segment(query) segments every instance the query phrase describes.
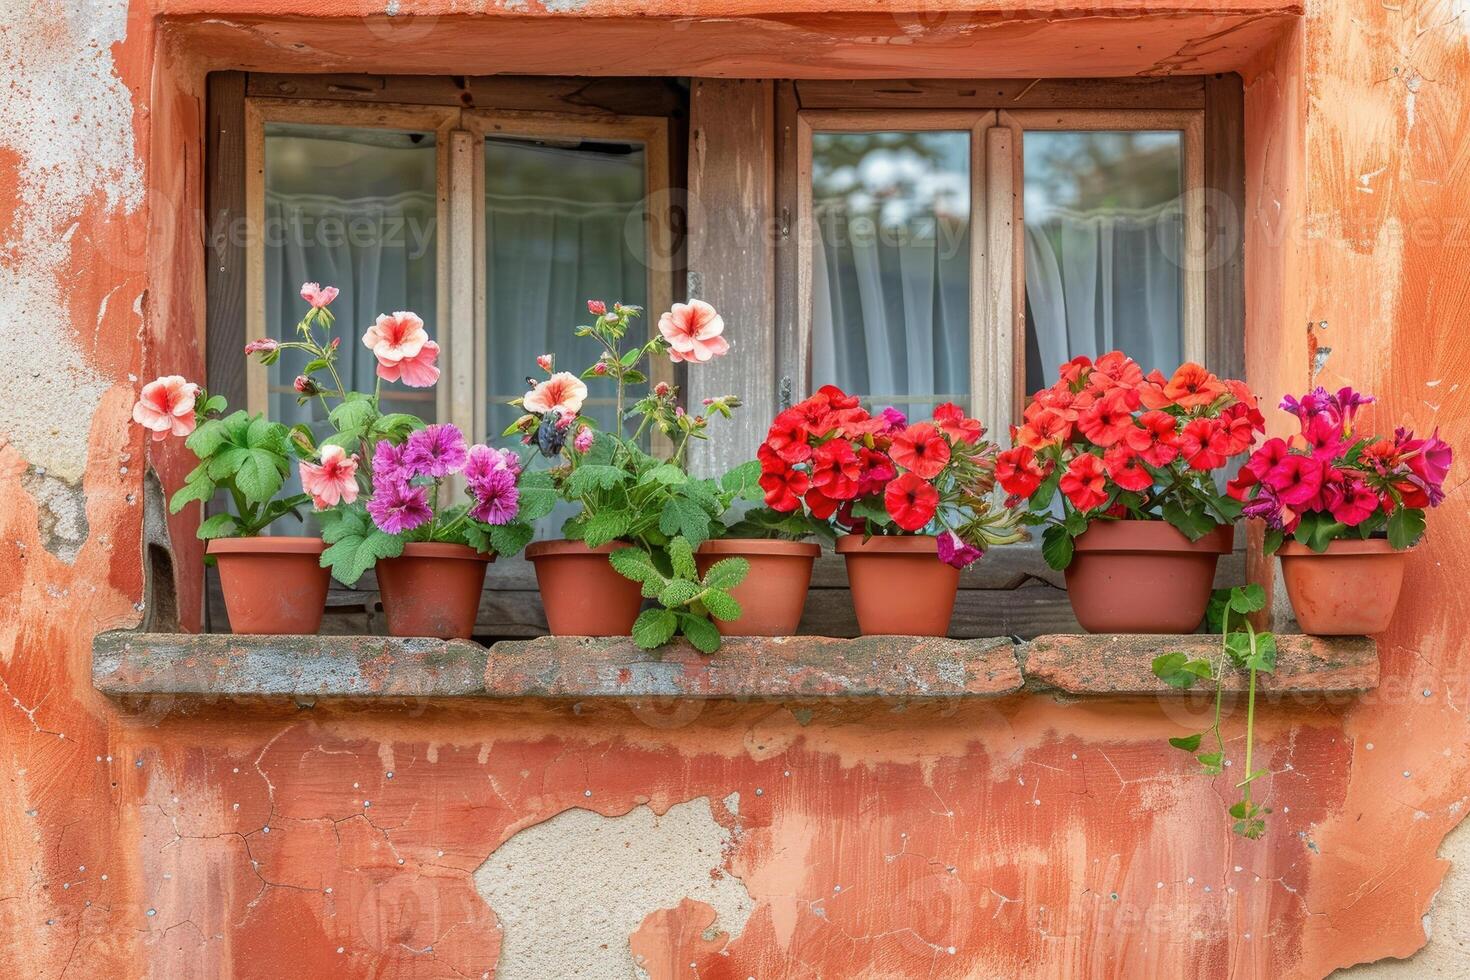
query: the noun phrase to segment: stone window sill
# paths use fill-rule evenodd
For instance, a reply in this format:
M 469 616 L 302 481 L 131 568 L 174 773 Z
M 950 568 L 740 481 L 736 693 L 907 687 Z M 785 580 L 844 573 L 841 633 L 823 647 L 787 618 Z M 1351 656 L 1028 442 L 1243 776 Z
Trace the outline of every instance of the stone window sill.
M 95 637 L 92 663 L 94 686 L 108 696 L 169 695 L 314 699 L 326 697 L 365 698 L 442 697 L 566 699 L 672 697 L 740 700 L 985 698 L 1025 691 L 1061 695 L 1152 695 L 1178 693 L 1152 677 L 1151 659 L 1174 650 L 1209 658 L 1218 650 L 1218 636 L 1050 635 L 1026 641 L 888 636 L 841 639 L 821 637 L 727 638 L 719 654 L 708 658 L 680 642 L 655 652 L 641 651 L 627 639 L 545 637 L 480 645 L 474 642 L 358 636 L 254 636 L 112 632 Z M 1375 641 L 1362 637 L 1326 638 L 1281 635 L 1277 673 L 1262 677 L 1259 688 L 1267 697 L 1363 692 L 1378 686 L 1379 666 Z M 1243 678 L 1231 677 L 1228 688 L 1242 688 Z

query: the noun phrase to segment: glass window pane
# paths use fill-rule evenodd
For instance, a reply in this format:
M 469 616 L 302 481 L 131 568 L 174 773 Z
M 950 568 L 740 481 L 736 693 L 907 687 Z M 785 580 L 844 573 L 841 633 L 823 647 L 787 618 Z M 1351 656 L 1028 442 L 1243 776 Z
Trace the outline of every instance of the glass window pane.
M 272 123 L 265 127 L 265 209 L 266 321 L 269 337 L 291 338 L 305 308 L 298 291 L 305 280 L 338 286 L 341 293 L 331 307 L 336 319 L 335 334 L 341 338 L 338 367 L 347 386 L 371 391 L 375 383 L 375 359 L 359 339 L 378 314 L 409 309 L 421 315 L 432 338 L 446 344 L 437 309 L 436 250 L 436 150 L 434 133 L 294 124 Z M 319 400 L 300 407 L 292 383 L 307 359 L 298 351 L 287 351 L 269 371 L 270 416 L 284 422 L 304 421 L 325 426 L 325 411 Z M 435 417 L 435 390 L 384 384 L 385 407 L 431 420 Z
M 1135 358 L 1146 371 L 1157 368 L 1169 374 L 1182 360 L 1182 140 L 1179 131 L 1027 131 L 1024 136 L 1024 210 L 1028 393 L 1054 381 L 1057 367 L 1079 354 L 1093 357 L 1117 348 Z
M 646 153 L 641 143 L 492 138 L 485 143 L 488 421 L 489 437 L 495 440 L 519 412 L 504 403 L 525 393 L 527 377 L 537 375 L 535 356 L 554 353 L 558 368 L 579 374 L 596 359 L 597 344 L 574 335 L 572 328 L 589 320 L 585 301 L 595 299 L 647 307 L 648 266 L 645 238 Z M 609 379 L 590 379 L 589 413 L 609 425 L 615 387 Z
M 970 340 L 970 133 L 966 131 L 896 131 L 857 133 L 818 132 L 812 135 L 813 265 L 812 375 L 815 387 L 832 382 L 876 407 L 892 404 L 917 417 L 941 401 L 968 404 Z

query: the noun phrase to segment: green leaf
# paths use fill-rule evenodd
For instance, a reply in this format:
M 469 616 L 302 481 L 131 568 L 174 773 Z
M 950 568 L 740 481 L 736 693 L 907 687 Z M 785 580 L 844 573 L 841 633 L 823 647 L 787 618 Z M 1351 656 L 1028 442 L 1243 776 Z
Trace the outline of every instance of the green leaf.
M 1201 509 L 1185 508 L 1172 498 L 1163 505 L 1162 514 L 1165 520 L 1192 541 L 1196 541 L 1217 527 L 1217 522 Z
M 719 630 L 710 620 L 691 614 L 684 614 L 679 617 L 685 638 L 702 653 L 711 654 L 718 650 L 721 638 Z
M 424 422 L 416 416 L 405 413 L 387 413 L 374 420 L 369 430 L 370 440 L 375 442 L 379 439 L 385 438 L 395 441 L 401 440 L 412 432 L 425 426 Z
M 680 497 L 673 497 L 666 502 L 660 515 L 659 524 L 660 530 L 669 535 L 681 534 L 688 539 L 691 545 L 699 545 L 709 538 L 710 515 L 696 502 Z
M 1049 567 L 1058 570 L 1064 570 L 1072 560 L 1074 548 L 1073 538 L 1064 527 L 1050 523 L 1043 532 L 1042 554 Z
M 234 477 L 235 485 L 249 502 L 257 504 L 268 502 L 282 486 L 287 466 L 284 457 L 270 450 L 257 448 L 246 451 L 247 455 L 240 462 Z
M 1159 656 L 1152 661 L 1152 671 L 1157 678 L 1170 686 L 1182 689 L 1187 689 L 1200 679 L 1213 680 L 1213 669 L 1207 660 L 1190 660 L 1185 653 L 1175 651 Z
M 664 463 L 651 470 L 640 479 L 640 484 L 646 484 L 652 482 L 657 482 L 666 485 L 679 485 L 688 481 L 688 476 L 680 467 L 672 463 Z
M 692 547 L 686 538 L 680 537 L 675 537 L 669 543 L 667 548 L 674 574 L 693 581 L 698 582 L 700 577 L 696 565 Z
M 615 510 L 602 510 L 592 516 L 584 527 L 583 540 L 588 547 L 600 547 L 617 539 L 628 532 L 630 519 L 626 512 Z
M 762 498 L 758 482 L 761 475 L 761 467 L 759 461 L 751 460 L 733 468 L 722 475 L 719 481 L 722 490 L 733 495 L 754 500 Z
M 196 470 L 197 477 L 185 483 L 171 498 L 169 504 L 169 513 L 178 514 L 187 504 L 196 500 L 205 503 L 212 499 L 216 491 L 216 485 L 207 475 Z
M 609 490 L 623 482 L 629 476 L 623 469 L 609 465 L 590 463 L 584 463 L 573 472 L 568 484 L 571 494 L 578 497 L 587 496 L 596 489 Z
M 1086 514 L 1080 511 L 1072 510 L 1064 519 L 1063 526 L 1069 536 L 1073 538 L 1085 532 L 1089 525 L 1089 519 Z
M 1205 768 L 1207 774 L 1214 775 L 1219 774 L 1223 769 L 1223 755 L 1218 752 L 1213 753 L 1202 753 L 1196 756 L 1197 761 Z
M 251 448 L 270 448 L 283 447 L 285 428 L 261 415 L 253 418 L 246 432 L 245 444 Z
M 1266 596 L 1263 587 L 1258 584 L 1251 584 L 1240 587 L 1233 587 L 1230 591 L 1229 605 L 1232 610 L 1238 613 L 1246 614 L 1258 611 L 1265 607 Z
M 742 609 L 740 603 L 724 590 L 715 588 L 707 588 L 701 601 L 705 607 L 714 618 L 724 621 L 732 621 L 741 617 Z
M 232 478 L 245 458 L 253 451 L 242 446 L 231 445 L 216 452 L 210 460 L 207 471 L 208 477 L 218 483 L 222 483 Z
M 1199 748 L 1202 736 L 1199 732 L 1191 735 L 1182 737 L 1173 737 L 1168 739 L 1169 744 L 1174 747 L 1192 753 Z
M 185 439 L 185 445 L 201 460 L 212 455 L 229 440 L 228 428 L 221 419 L 210 419 L 201 424 Z
M 1035 513 L 1042 513 L 1048 510 L 1055 495 L 1064 467 L 1056 466 L 1048 477 L 1033 492 L 1028 501 L 1027 506 L 1029 510 Z
M 1387 525 L 1388 540 L 1393 548 L 1401 550 L 1411 547 L 1417 543 L 1423 535 L 1426 523 L 1424 512 L 1418 509 L 1400 507 L 1388 518 Z
M 1274 555 L 1284 541 L 1285 536 L 1283 531 L 1279 529 L 1267 529 L 1265 533 L 1264 542 L 1264 550 L 1267 555 Z
M 1276 669 L 1278 651 L 1274 635 L 1269 632 L 1256 633 L 1256 648 L 1254 654 L 1248 656 L 1245 662 L 1247 668 L 1263 672 L 1272 672 Z
M 494 552 L 498 555 L 508 556 L 520 553 L 534 537 L 534 530 L 530 524 L 518 520 L 509 524 L 489 527 L 489 536 Z
M 661 584 L 664 577 L 654 566 L 648 553 L 636 545 L 614 550 L 610 556 L 610 562 L 616 571 L 624 577 L 637 582 L 645 582 L 651 579 Z
M 636 620 L 632 630 L 632 638 L 639 647 L 645 649 L 653 649 L 665 644 L 673 637 L 678 625 L 678 619 L 672 611 L 665 609 L 649 609 L 643 611 Z
M 201 540 L 236 536 L 239 532 L 239 523 L 234 515 L 225 513 L 215 515 L 202 522 L 196 533 L 197 537 Z
M 327 513 L 324 519 L 323 540 L 330 546 L 321 554 L 320 565 L 331 568 L 335 578 L 346 585 L 354 585 L 380 558 L 395 557 L 402 553 L 404 542 L 402 537 L 384 533 L 373 524 L 365 509 L 358 505 Z
M 701 587 L 694 582 L 681 578 L 675 578 L 667 580 L 658 597 L 659 602 L 667 608 L 676 608 L 686 605 L 699 596 L 702 591 Z
M 348 430 L 366 431 L 371 425 L 375 415 L 371 401 L 365 396 L 351 393 L 347 399 L 330 411 L 328 418 L 333 427 L 340 432 Z
M 1247 632 L 1241 631 L 1225 634 L 1223 644 L 1227 654 L 1236 666 L 1243 668 L 1250 656 L 1250 638 Z
M 716 562 L 710 566 L 703 579 L 705 587 L 728 590 L 744 581 L 749 572 L 750 566 L 748 560 L 738 557 L 731 557 Z

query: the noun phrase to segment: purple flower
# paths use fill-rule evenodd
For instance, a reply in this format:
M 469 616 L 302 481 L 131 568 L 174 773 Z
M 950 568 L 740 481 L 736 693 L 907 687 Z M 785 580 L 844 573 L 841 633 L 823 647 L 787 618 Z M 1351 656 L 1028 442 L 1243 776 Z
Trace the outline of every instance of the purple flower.
M 388 534 L 400 534 L 414 529 L 431 520 L 433 515 L 428 502 L 428 487 L 397 483 L 377 491 L 367 505 L 369 513 L 378 528 Z
M 1431 506 L 1437 506 L 1444 500 L 1443 485 L 1452 462 L 1452 451 L 1449 445 L 1439 438 L 1437 427 L 1428 438 L 1416 439 L 1411 431 L 1401 427 L 1395 431 L 1395 446 L 1411 471 L 1409 480 L 1425 492 Z
M 1353 421 L 1360 407 L 1375 402 L 1374 396 L 1360 394 L 1350 387 L 1345 386 L 1338 391 L 1334 397 L 1345 431 L 1350 432 Z
M 493 472 L 503 470 L 508 471 L 514 475 L 518 475 L 520 468 L 520 459 L 513 451 L 494 448 L 481 444 L 470 447 L 463 474 L 468 484 L 473 485 Z
M 1242 512 L 1245 516 L 1263 519 L 1269 527 L 1278 530 L 1283 529 L 1282 505 L 1275 491 L 1270 486 L 1258 485 L 1256 496 L 1244 505 Z
M 384 487 L 407 482 L 414 474 L 405 461 L 405 446 L 395 446 L 387 440 L 382 440 L 377 443 L 372 460 L 372 473 L 375 486 Z
M 946 531 L 937 537 L 938 558 L 951 566 L 962 569 L 982 557 L 983 553 L 981 549 L 964 541 L 952 531 Z
M 518 492 L 515 475 L 508 469 L 498 469 L 491 471 L 482 478 L 470 485 L 470 490 L 476 501 L 469 511 L 471 518 L 491 525 L 503 525 L 515 519 L 518 509 Z
M 906 415 L 895 407 L 890 406 L 884 408 L 879 414 L 885 421 L 887 426 L 885 431 L 890 433 L 900 431 L 906 427 L 908 421 Z
M 457 472 L 465 466 L 468 458 L 467 444 L 461 431 L 455 424 L 430 424 L 412 433 L 405 445 L 404 462 L 415 471 L 415 475 L 428 476 L 438 479 Z

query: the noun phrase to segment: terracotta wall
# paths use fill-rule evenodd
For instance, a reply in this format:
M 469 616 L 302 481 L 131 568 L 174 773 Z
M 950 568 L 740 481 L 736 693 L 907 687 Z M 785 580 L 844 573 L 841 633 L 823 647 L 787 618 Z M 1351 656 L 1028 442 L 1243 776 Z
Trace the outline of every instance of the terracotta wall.
M 1017 698 L 971 706 L 517 705 L 406 703 L 305 707 L 161 700 L 120 707 L 89 685 L 90 637 L 143 619 L 144 467 L 177 477 L 182 460 L 149 452 L 127 417 L 138 382 L 164 369 L 199 373 L 202 315 L 201 84 L 209 68 L 524 71 L 754 75 L 1067 75 L 1240 69 L 1247 77 L 1249 380 L 1271 400 L 1307 382 L 1309 331 L 1331 350 L 1320 379 L 1382 392 L 1373 425 L 1433 428 L 1466 447 L 1470 112 L 1470 11 L 1460 2 L 1103 2 L 870 3 L 847 15 L 823 2 L 506 4 L 471 19 L 452 1 L 366 5 L 285 0 L 43 0 L 0 7 L 0 288 L 6 396 L 0 415 L 0 686 L 0 974 L 7 976 L 488 976 L 629 975 L 634 955 L 651 976 L 1310 976 L 1389 956 L 1452 962 L 1458 946 L 1437 889 L 1458 895 L 1457 873 L 1437 855 L 1470 793 L 1464 588 L 1470 527 L 1458 481 L 1413 562 L 1401 612 L 1383 643 L 1384 686 L 1358 702 L 1274 706 L 1263 718 L 1273 829 L 1259 844 L 1230 838 L 1220 814 L 1227 779 L 1212 787 L 1161 741 L 1193 722 L 1181 704 Z M 174 525 L 180 567 L 196 568 L 184 521 Z

